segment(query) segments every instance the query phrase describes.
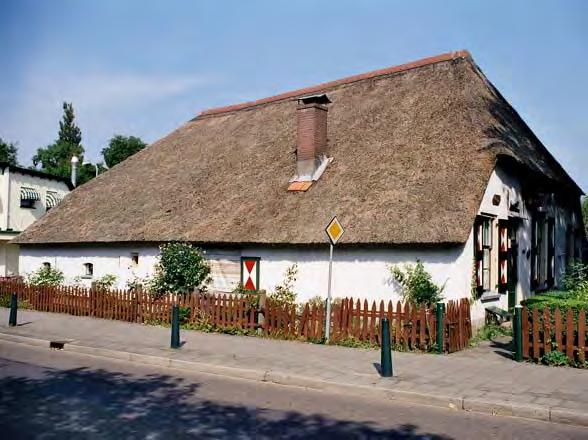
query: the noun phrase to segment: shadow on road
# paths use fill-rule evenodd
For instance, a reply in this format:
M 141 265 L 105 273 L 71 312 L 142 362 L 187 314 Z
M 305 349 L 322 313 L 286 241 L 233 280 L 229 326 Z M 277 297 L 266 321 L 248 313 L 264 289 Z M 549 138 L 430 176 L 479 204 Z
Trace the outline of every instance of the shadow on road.
M 438 435 L 418 433 L 415 425 L 404 425 L 398 429 L 384 430 L 367 423 L 337 420 L 319 415 L 310 415 L 222 403 L 198 399 L 198 384 L 186 383 L 183 379 L 164 375 L 152 375 L 141 377 L 101 370 L 79 368 L 62 371 L 49 370 L 35 378 L 13 376 L 0 379 L 0 428 L 3 438 L 195 438 L 307 438 L 311 437 L 336 438 L 446 439 Z

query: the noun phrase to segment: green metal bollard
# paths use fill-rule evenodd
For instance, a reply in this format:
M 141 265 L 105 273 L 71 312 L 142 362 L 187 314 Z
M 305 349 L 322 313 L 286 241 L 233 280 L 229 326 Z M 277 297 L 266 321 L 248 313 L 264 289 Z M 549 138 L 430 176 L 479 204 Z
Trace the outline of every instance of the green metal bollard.
M 171 333 L 171 348 L 175 349 L 180 348 L 180 341 L 179 318 L 179 305 L 174 305 L 172 309 Z
M 16 326 L 17 324 L 17 296 L 14 292 L 11 296 L 10 308 L 9 317 L 9 326 Z
M 388 318 L 383 318 L 381 321 L 381 377 L 393 377 L 392 356 L 391 351 L 390 338 L 389 323 Z
M 523 361 L 522 336 L 522 305 L 515 305 L 514 326 L 514 333 L 515 355 L 515 361 L 519 362 Z
M 445 304 L 439 301 L 436 305 L 436 339 L 437 351 L 440 355 L 444 353 L 444 331 L 443 320 L 445 312 Z

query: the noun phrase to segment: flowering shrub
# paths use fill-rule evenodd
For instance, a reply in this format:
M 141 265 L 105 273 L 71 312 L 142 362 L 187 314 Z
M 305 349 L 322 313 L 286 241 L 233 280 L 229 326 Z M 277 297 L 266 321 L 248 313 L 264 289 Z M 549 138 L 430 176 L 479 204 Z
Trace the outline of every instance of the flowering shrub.
M 33 272 L 29 275 L 27 280 L 29 284 L 36 286 L 57 286 L 63 283 L 64 279 L 64 275 L 62 271 L 48 266 L 44 266 L 37 270 Z

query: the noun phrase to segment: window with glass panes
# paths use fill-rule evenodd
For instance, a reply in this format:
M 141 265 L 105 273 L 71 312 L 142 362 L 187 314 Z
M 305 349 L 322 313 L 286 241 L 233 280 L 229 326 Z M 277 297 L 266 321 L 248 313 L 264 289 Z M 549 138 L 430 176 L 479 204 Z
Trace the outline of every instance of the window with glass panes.
M 475 226 L 475 254 L 477 290 L 481 293 L 491 290 L 492 251 L 493 243 L 492 234 L 493 218 L 481 216 L 477 218 Z

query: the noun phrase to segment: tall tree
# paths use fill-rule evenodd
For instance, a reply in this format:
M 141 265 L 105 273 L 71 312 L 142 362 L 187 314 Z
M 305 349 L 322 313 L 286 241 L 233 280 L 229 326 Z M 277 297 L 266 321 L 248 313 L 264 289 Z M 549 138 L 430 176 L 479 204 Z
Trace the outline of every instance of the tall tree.
M 80 128 L 75 124 L 75 118 L 74 111 L 72 103 L 63 102 L 63 110 L 64 112 L 62 121 L 59 122 L 60 127 L 58 141 L 71 145 L 75 145 L 80 146 L 81 144 L 82 136 Z
M 78 184 L 82 184 L 94 177 L 93 168 L 81 166 L 83 159 L 84 149 L 81 144 L 82 136 L 80 128 L 75 124 L 75 115 L 72 103 L 63 102 L 63 117 L 59 124 L 60 128 L 58 138 L 55 142 L 44 148 L 39 148 L 32 159 L 34 167 L 40 166 L 43 171 L 66 178 L 69 178 L 71 174 L 71 159 L 75 154 L 80 160 L 80 165 L 78 171 Z
M 147 146 L 139 137 L 116 135 L 109 141 L 109 146 L 103 149 L 102 152 L 105 162 L 108 167 L 111 167 L 121 162 L 127 158 L 133 155 Z
M 11 142 L 7 142 L 0 138 L 0 162 L 5 162 L 11 165 L 18 165 L 17 158 L 17 148 L 16 144 Z

